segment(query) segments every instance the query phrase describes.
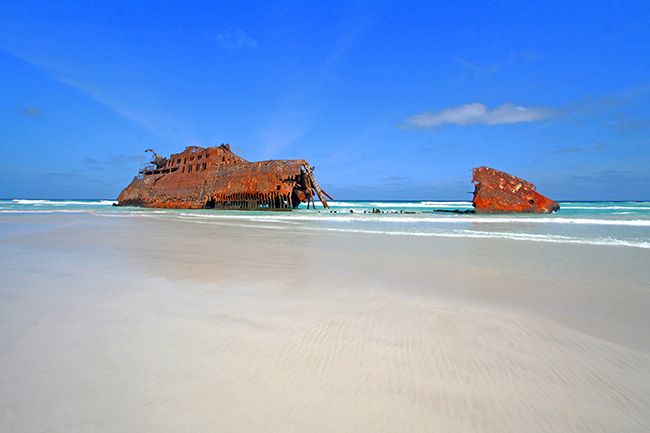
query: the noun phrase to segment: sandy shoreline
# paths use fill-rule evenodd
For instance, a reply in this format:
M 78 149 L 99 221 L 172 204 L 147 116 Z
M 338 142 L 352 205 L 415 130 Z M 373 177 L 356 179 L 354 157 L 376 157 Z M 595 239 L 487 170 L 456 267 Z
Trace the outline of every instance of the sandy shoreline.
M 394 236 L 292 233 L 258 226 L 196 224 L 146 218 L 113 218 L 73 214 L 2 216 L 0 246 L 0 387 L 0 428 L 4 431 L 515 431 L 647 431 L 650 426 L 650 325 L 647 316 L 649 271 L 640 265 L 649 254 L 641 249 L 568 245 L 547 245 L 503 240 L 423 239 Z

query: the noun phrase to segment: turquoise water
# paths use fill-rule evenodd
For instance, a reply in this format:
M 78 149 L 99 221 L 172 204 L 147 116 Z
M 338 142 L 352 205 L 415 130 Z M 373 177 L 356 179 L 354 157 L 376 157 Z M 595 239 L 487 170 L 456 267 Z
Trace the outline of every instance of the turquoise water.
M 326 210 L 318 203 L 316 209 L 308 209 L 303 205 L 292 212 L 262 212 L 195 210 L 175 210 L 114 207 L 111 200 L 0 200 L 0 214 L 80 212 L 90 213 L 99 217 L 130 217 L 175 220 L 200 224 L 221 224 L 247 226 L 252 225 L 269 229 L 298 231 L 303 230 L 383 234 L 389 236 L 417 236 L 469 238 L 498 238 L 521 242 L 546 242 L 573 243 L 641 248 L 650 248 L 650 202 L 560 202 L 561 210 L 554 214 L 526 214 L 494 215 L 437 213 L 432 211 L 441 209 L 454 210 L 472 209 L 471 203 L 463 201 L 335 201 L 330 203 L 330 209 Z

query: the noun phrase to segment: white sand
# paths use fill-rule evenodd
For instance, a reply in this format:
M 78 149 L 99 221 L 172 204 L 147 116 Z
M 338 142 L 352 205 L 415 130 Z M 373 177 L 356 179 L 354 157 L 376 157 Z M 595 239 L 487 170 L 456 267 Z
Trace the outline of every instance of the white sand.
M 285 230 L 71 214 L 69 215 L 0 216 L 0 409 L 0 432 L 148 431 L 289 432 L 321 431 L 526 432 L 546 431 L 641 432 L 650 431 L 650 328 L 647 314 L 650 253 L 643 249 L 539 244 L 509 241 L 411 238 L 395 236 L 292 233 Z

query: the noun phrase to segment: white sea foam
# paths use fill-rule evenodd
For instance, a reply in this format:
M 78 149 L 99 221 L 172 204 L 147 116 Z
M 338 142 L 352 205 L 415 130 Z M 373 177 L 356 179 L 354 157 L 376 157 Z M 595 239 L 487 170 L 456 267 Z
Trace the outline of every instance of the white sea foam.
M 220 224 L 226 224 L 230 221 L 234 226 L 251 227 L 247 222 L 259 222 L 267 224 L 271 222 L 287 224 L 296 221 L 306 221 L 330 223 L 325 225 L 319 224 L 301 225 L 301 229 L 308 230 L 351 233 L 435 237 L 505 239 L 520 241 L 584 244 L 610 246 L 623 246 L 641 248 L 650 248 L 650 242 L 645 240 L 625 239 L 595 235 L 588 237 L 569 236 L 555 233 L 535 233 L 508 231 L 491 231 L 471 229 L 451 229 L 440 226 L 412 224 L 426 222 L 459 222 L 452 219 L 438 219 L 416 218 L 399 220 L 393 217 L 373 217 L 366 219 L 354 217 L 332 217 L 326 216 L 319 218 L 288 215 L 284 216 L 276 216 L 266 219 L 262 217 L 252 217 L 248 215 L 229 215 L 182 213 L 181 218 L 197 222 L 214 221 Z M 259 225 L 254 227 L 279 228 L 287 228 L 280 226 Z M 501 222 L 509 223 L 522 221 L 514 218 Z M 353 225 L 331 225 L 331 223 L 356 223 Z M 481 218 L 482 221 L 491 223 L 496 222 L 488 218 Z M 366 226 L 363 222 L 372 224 L 372 228 Z M 407 223 L 396 226 L 396 222 Z M 624 223 L 627 221 L 614 221 L 618 223 Z M 374 223 L 388 223 L 380 224 L 380 228 Z M 641 221 L 646 224 L 650 221 Z
M 256 220 L 295 221 L 325 221 L 348 222 L 374 222 L 407 224 L 412 223 L 420 223 L 435 224 L 439 223 L 450 224 L 465 224 L 470 223 L 493 224 L 565 224 L 619 226 L 650 227 L 650 220 L 624 220 L 585 218 L 541 217 L 509 217 L 497 216 L 457 215 L 434 215 L 423 217 L 421 215 L 415 216 L 408 214 L 350 214 L 346 213 L 334 214 L 326 213 L 306 215 L 302 214 L 289 214 L 280 216 L 276 215 L 269 216 L 244 214 L 240 215 L 230 214 L 184 213 L 182 215 L 197 218 L 212 218 Z
M 15 199 L 11 201 L 17 204 L 30 205 L 46 205 L 63 206 L 74 205 L 97 206 L 112 206 L 117 201 L 107 200 L 79 201 L 69 200 L 58 200 L 36 199 Z
M 468 231 L 461 231 L 421 232 L 409 232 L 389 231 L 350 229 L 341 228 L 313 228 L 313 230 L 336 232 L 376 234 L 404 236 L 467 238 L 511 239 L 509 240 L 542 242 L 557 243 L 566 243 L 609 246 L 623 246 L 641 248 L 650 248 L 650 242 L 641 241 L 637 242 L 609 238 L 589 239 L 552 235 L 542 235 L 519 233 L 511 233 Z
M 434 201 L 408 202 L 379 202 L 375 201 L 363 202 L 353 202 L 333 201 L 328 203 L 330 207 L 343 208 L 367 208 L 365 209 L 374 208 L 433 208 L 467 207 L 471 208 L 472 206 L 471 202 L 458 201 L 452 202 L 448 202 L 442 201 L 438 202 Z
M 14 209 L 0 209 L 0 213 L 9 213 L 32 214 L 55 213 L 82 213 L 87 211 L 79 209 L 40 209 L 42 210 L 36 209 L 20 210 Z
M 593 206 L 579 206 L 561 205 L 561 209 L 570 210 L 630 210 L 650 210 L 650 207 L 646 206 L 597 206 L 599 207 Z

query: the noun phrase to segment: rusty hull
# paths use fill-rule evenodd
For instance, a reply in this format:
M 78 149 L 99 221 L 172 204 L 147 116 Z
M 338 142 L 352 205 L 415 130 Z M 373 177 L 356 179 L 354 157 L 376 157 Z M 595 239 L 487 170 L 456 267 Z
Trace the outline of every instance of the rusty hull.
M 509 174 L 487 167 L 474 168 L 472 181 L 475 185 L 473 203 L 476 213 L 550 213 L 558 211 L 560 207 L 558 203 L 536 192 L 536 187 L 531 183 Z
M 172 155 L 168 158 L 162 158 L 155 154 L 151 162 L 142 166 L 138 176 L 118 195 L 118 205 L 163 208 L 198 209 L 281 210 L 290 210 L 305 201 L 314 203 L 314 190 L 326 209 L 328 205 L 322 195 L 327 193 L 319 189 L 311 168 L 306 160 L 275 160 L 256 162 L 249 162 L 234 154 L 226 143 L 218 147 L 203 148 L 192 146 L 188 147 L 181 153 Z

